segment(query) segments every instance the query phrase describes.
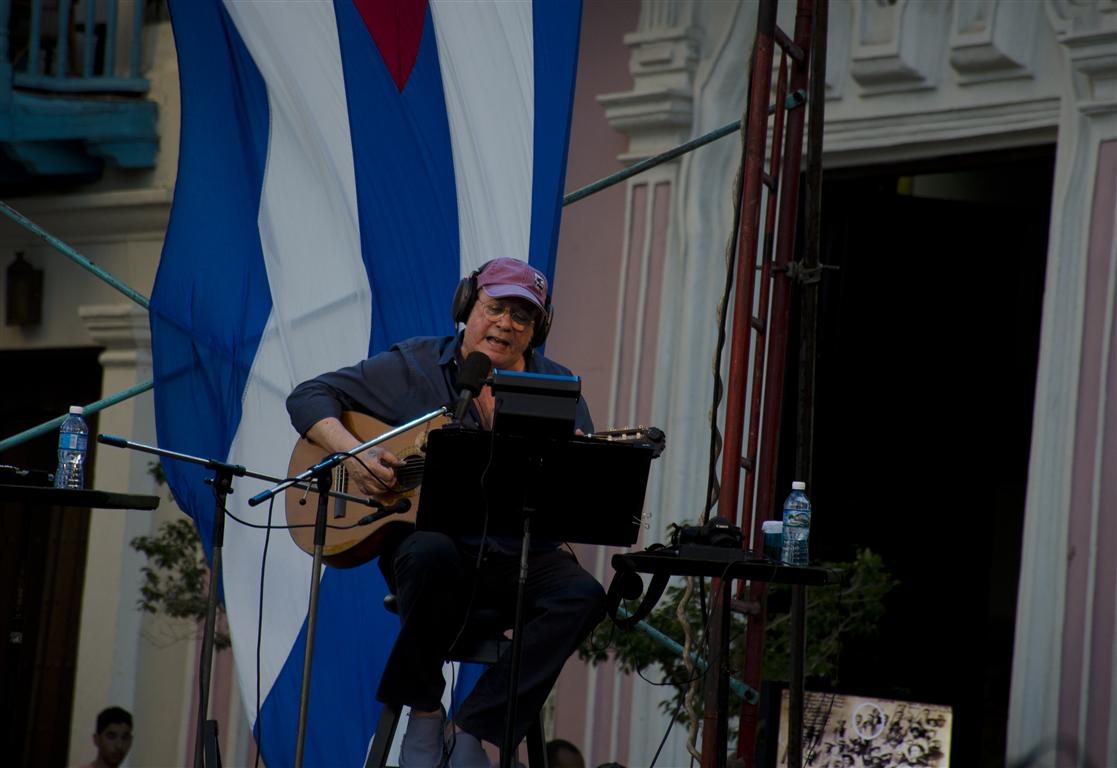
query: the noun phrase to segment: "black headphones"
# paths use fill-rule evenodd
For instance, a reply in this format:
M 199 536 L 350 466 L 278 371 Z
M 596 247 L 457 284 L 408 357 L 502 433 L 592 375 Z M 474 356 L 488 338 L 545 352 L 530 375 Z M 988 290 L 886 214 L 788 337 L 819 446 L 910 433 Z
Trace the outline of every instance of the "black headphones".
M 454 322 L 466 324 L 478 295 L 478 291 L 476 278 L 492 263 L 490 259 L 468 276 L 461 279 L 456 289 L 452 301 L 451 312 Z M 532 349 L 543 345 L 549 333 L 553 318 L 553 308 L 548 294 L 542 314 L 534 326 L 532 338 L 529 345 Z

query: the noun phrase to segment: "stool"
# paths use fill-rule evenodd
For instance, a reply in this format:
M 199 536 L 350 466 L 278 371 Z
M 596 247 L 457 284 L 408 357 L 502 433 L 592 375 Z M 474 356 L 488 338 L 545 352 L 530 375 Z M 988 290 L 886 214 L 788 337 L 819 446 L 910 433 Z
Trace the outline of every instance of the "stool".
M 447 655 L 447 660 L 466 663 L 494 664 L 505 649 L 511 645 L 512 640 L 505 635 L 497 612 L 490 609 L 478 608 L 473 610 L 467 627 Z M 384 768 L 402 711 L 402 706 L 384 704 L 364 768 Z M 547 768 L 542 712 L 538 719 L 530 725 L 525 735 L 528 751 L 528 768 Z M 384 597 L 385 610 L 398 615 L 398 603 L 395 595 L 389 594 Z

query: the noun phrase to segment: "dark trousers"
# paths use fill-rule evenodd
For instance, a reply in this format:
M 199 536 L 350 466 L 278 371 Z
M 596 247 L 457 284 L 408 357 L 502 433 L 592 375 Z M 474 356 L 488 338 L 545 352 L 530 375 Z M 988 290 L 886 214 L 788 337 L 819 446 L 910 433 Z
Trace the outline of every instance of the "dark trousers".
M 470 602 L 497 610 L 509 628 L 514 623 L 519 571 L 519 555 L 487 552 L 477 570 L 476 551 L 443 534 L 416 530 L 396 547 L 390 570 L 380 565 L 398 598 L 401 628 L 376 694 L 380 701 L 430 711 L 439 709 L 444 685 L 441 665 L 467 617 Z M 524 619 L 515 729 L 518 741 L 540 709 L 567 659 L 604 616 L 604 589 L 568 552 L 558 549 L 530 554 L 524 601 Z M 502 742 L 510 668 L 509 652 L 485 671 L 454 718 L 460 727 L 476 737 L 498 744 Z

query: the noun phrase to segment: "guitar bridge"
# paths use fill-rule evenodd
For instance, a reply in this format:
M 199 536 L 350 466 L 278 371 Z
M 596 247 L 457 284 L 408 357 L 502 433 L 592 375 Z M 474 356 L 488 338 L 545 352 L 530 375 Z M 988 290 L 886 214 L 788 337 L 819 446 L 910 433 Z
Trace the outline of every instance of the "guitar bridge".
M 334 475 L 333 490 L 336 492 L 347 493 L 348 479 L 348 471 L 344 464 L 340 464 L 335 469 Z M 333 500 L 333 518 L 345 518 L 347 500 L 343 498 L 335 497 Z

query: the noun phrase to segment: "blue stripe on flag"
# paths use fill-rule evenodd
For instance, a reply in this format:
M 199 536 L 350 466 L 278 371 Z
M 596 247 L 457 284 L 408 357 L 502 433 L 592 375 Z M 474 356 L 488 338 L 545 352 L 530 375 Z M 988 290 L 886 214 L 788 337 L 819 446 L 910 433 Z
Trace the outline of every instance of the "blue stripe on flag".
M 256 219 L 266 158 L 268 129 L 268 101 L 263 80 L 220 1 L 173 3 L 174 32 L 179 59 L 182 113 L 178 174 L 170 221 L 150 304 L 158 443 L 165 448 L 216 460 L 226 459 L 241 416 L 241 396 L 271 305 Z M 163 468 L 178 505 L 194 517 L 208 554 L 211 547 L 214 498 L 203 480 L 214 473 L 198 465 L 164 460 Z
M 347 570 L 327 569 L 322 582 L 312 672 L 304 760 L 305 766 L 331 766 L 362 765 L 381 707 L 374 694 L 398 627 L 398 619 L 383 608 L 381 600 L 372 598 L 387 591 L 375 562 Z M 294 764 L 297 719 L 306 641 L 305 623 L 283 668 L 272 687 L 261 710 L 264 745 L 262 753 L 269 765 L 290 765 Z
M 533 189 L 530 238 L 530 263 L 545 274 L 553 282 L 575 85 L 582 3 L 565 0 L 533 0 L 533 14 L 535 114 L 534 120 Z
M 354 159 L 362 251 L 372 290 L 372 331 L 368 348 L 371 355 L 406 337 L 446 332 L 450 327 L 449 299 L 459 274 L 457 204 L 447 118 L 431 13 L 427 9 L 419 53 L 403 93 L 399 92 L 351 0 L 334 1 L 341 50 Z M 398 619 L 381 607 L 386 587 L 374 563 L 351 570 L 327 569 L 322 579 L 304 760 L 309 765 L 357 765 L 363 758 L 382 705 L 373 697 L 398 630 Z M 304 625 L 261 710 L 265 757 L 280 764 L 293 763 L 295 746 L 292 716 L 298 709 L 306 631 Z
M 413 336 L 447 334 L 452 327 L 448 302 L 459 277 L 459 225 L 448 122 L 431 11 L 427 6 L 418 55 L 403 92 L 399 92 L 352 0 L 335 0 L 353 147 L 362 250 L 372 289 L 372 332 L 369 344 L 370 355 L 384 350 L 397 341 Z

